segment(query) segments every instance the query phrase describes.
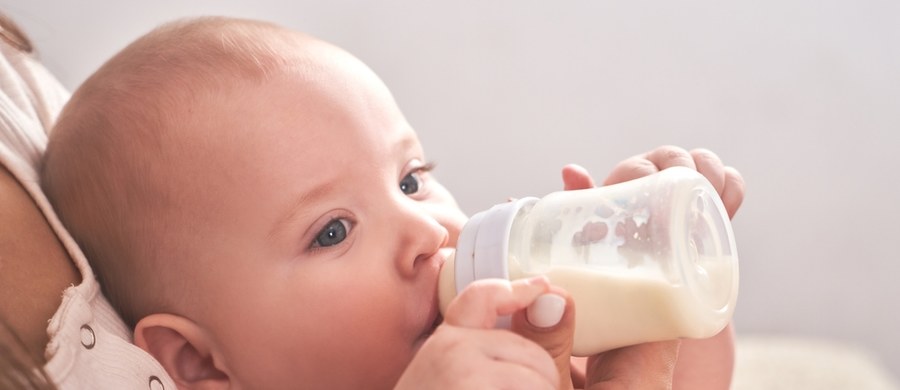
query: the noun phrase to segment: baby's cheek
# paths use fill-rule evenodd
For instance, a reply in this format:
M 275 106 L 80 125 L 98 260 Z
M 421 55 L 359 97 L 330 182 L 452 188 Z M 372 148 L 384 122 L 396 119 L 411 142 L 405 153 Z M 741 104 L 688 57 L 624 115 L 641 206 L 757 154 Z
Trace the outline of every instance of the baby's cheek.
M 466 216 L 460 212 L 459 214 L 453 216 L 448 220 L 446 224 L 442 224 L 448 231 L 449 235 L 449 239 L 448 246 L 453 247 L 457 245 L 458 238 L 463 226 L 467 220 Z
M 436 200 L 430 205 L 429 210 L 436 219 L 448 232 L 450 237 L 448 246 L 456 246 L 457 239 L 460 232 L 468 219 L 464 212 L 458 206 L 449 193 L 445 189 L 442 197 L 436 196 Z

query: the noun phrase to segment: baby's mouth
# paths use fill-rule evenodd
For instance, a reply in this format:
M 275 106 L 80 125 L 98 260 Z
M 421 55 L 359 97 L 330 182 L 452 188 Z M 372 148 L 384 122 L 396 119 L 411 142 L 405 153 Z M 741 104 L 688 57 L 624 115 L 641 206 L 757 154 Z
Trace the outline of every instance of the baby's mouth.
M 422 336 L 423 340 L 428 338 L 434 333 L 438 326 L 442 324 L 444 319 L 442 314 L 439 309 L 440 307 L 440 303 L 438 297 L 438 287 L 436 282 L 434 289 L 434 295 L 432 307 L 434 319 L 430 325 L 426 329 Z M 446 258 L 452 254 L 455 248 L 442 248 L 435 256 L 438 261 L 438 272 L 443 265 L 444 265 Z

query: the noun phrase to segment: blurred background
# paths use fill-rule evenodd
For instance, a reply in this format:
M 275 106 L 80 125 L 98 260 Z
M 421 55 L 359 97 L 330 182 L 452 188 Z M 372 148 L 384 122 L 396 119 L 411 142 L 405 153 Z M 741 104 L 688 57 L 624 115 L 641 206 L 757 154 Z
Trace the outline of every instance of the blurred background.
M 636 0 L 632 1 L 378 1 L 257 1 L 217 0 L 131 2 L 100 0 L 65 2 L 45 0 L 0 0 L 0 8 L 21 24 L 34 41 L 42 61 L 72 91 L 110 55 L 161 22 L 188 15 L 216 14 L 264 19 L 315 35 L 355 53 L 384 79 L 421 138 L 430 159 L 439 163 L 436 173 L 469 215 L 510 197 L 537 196 L 561 189 L 560 168 L 568 162 L 582 164 L 600 181 L 617 161 L 664 144 L 708 148 L 742 172 L 748 185 L 745 201 L 734 222 L 741 264 L 741 289 L 735 323 L 741 338 L 770 337 L 838 343 L 868 357 L 896 377 L 900 370 L 900 174 L 900 22 L 900 2 L 889 0 L 828 1 L 816 0 L 765 0 L 746 2 Z

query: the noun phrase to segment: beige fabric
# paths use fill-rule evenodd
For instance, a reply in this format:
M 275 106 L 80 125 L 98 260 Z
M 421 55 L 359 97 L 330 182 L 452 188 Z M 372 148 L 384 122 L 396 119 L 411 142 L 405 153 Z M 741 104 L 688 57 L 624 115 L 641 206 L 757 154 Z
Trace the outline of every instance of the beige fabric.
M 0 42 L 1 56 L 0 63 L 0 161 L 16 178 L 37 204 L 74 261 L 81 274 L 82 283 L 67 289 L 63 294 L 62 304 L 51 320 L 48 329 L 50 340 L 46 352 L 48 362 L 45 368 L 52 381 L 61 389 L 159 389 L 159 383 L 166 389 L 176 389 L 174 384 L 155 359 L 131 343 L 131 334 L 104 297 L 83 254 L 60 223 L 39 186 L 37 165 L 46 146 L 49 129 L 69 95 L 54 77 L 36 60 Z
M 900 390 L 895 378 L 871 352 L 857 346 L 832 340 L 826 340 L 793 336 L 751 335 L 739 335 L 736 347 L 736 363 L 733 390 L 789 390 L 801 389 L 834 390 L 862 389 L 869 390 Z

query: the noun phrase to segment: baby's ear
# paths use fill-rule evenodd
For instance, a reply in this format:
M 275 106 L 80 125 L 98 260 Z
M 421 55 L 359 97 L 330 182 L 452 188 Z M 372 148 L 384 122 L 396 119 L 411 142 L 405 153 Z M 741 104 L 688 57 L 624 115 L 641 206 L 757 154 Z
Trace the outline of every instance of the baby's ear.
M 214 345 L 205 330 L 192 321 L 182 317 L 170 314 L 152 314 L 140 320 L 135 327 L 134 338 L 135 344 L 153 356 L 163 367 L 180 389 L 224 389 L 232 385 L 226 368 L 222 366 L 223 360 L 215 350 Z

